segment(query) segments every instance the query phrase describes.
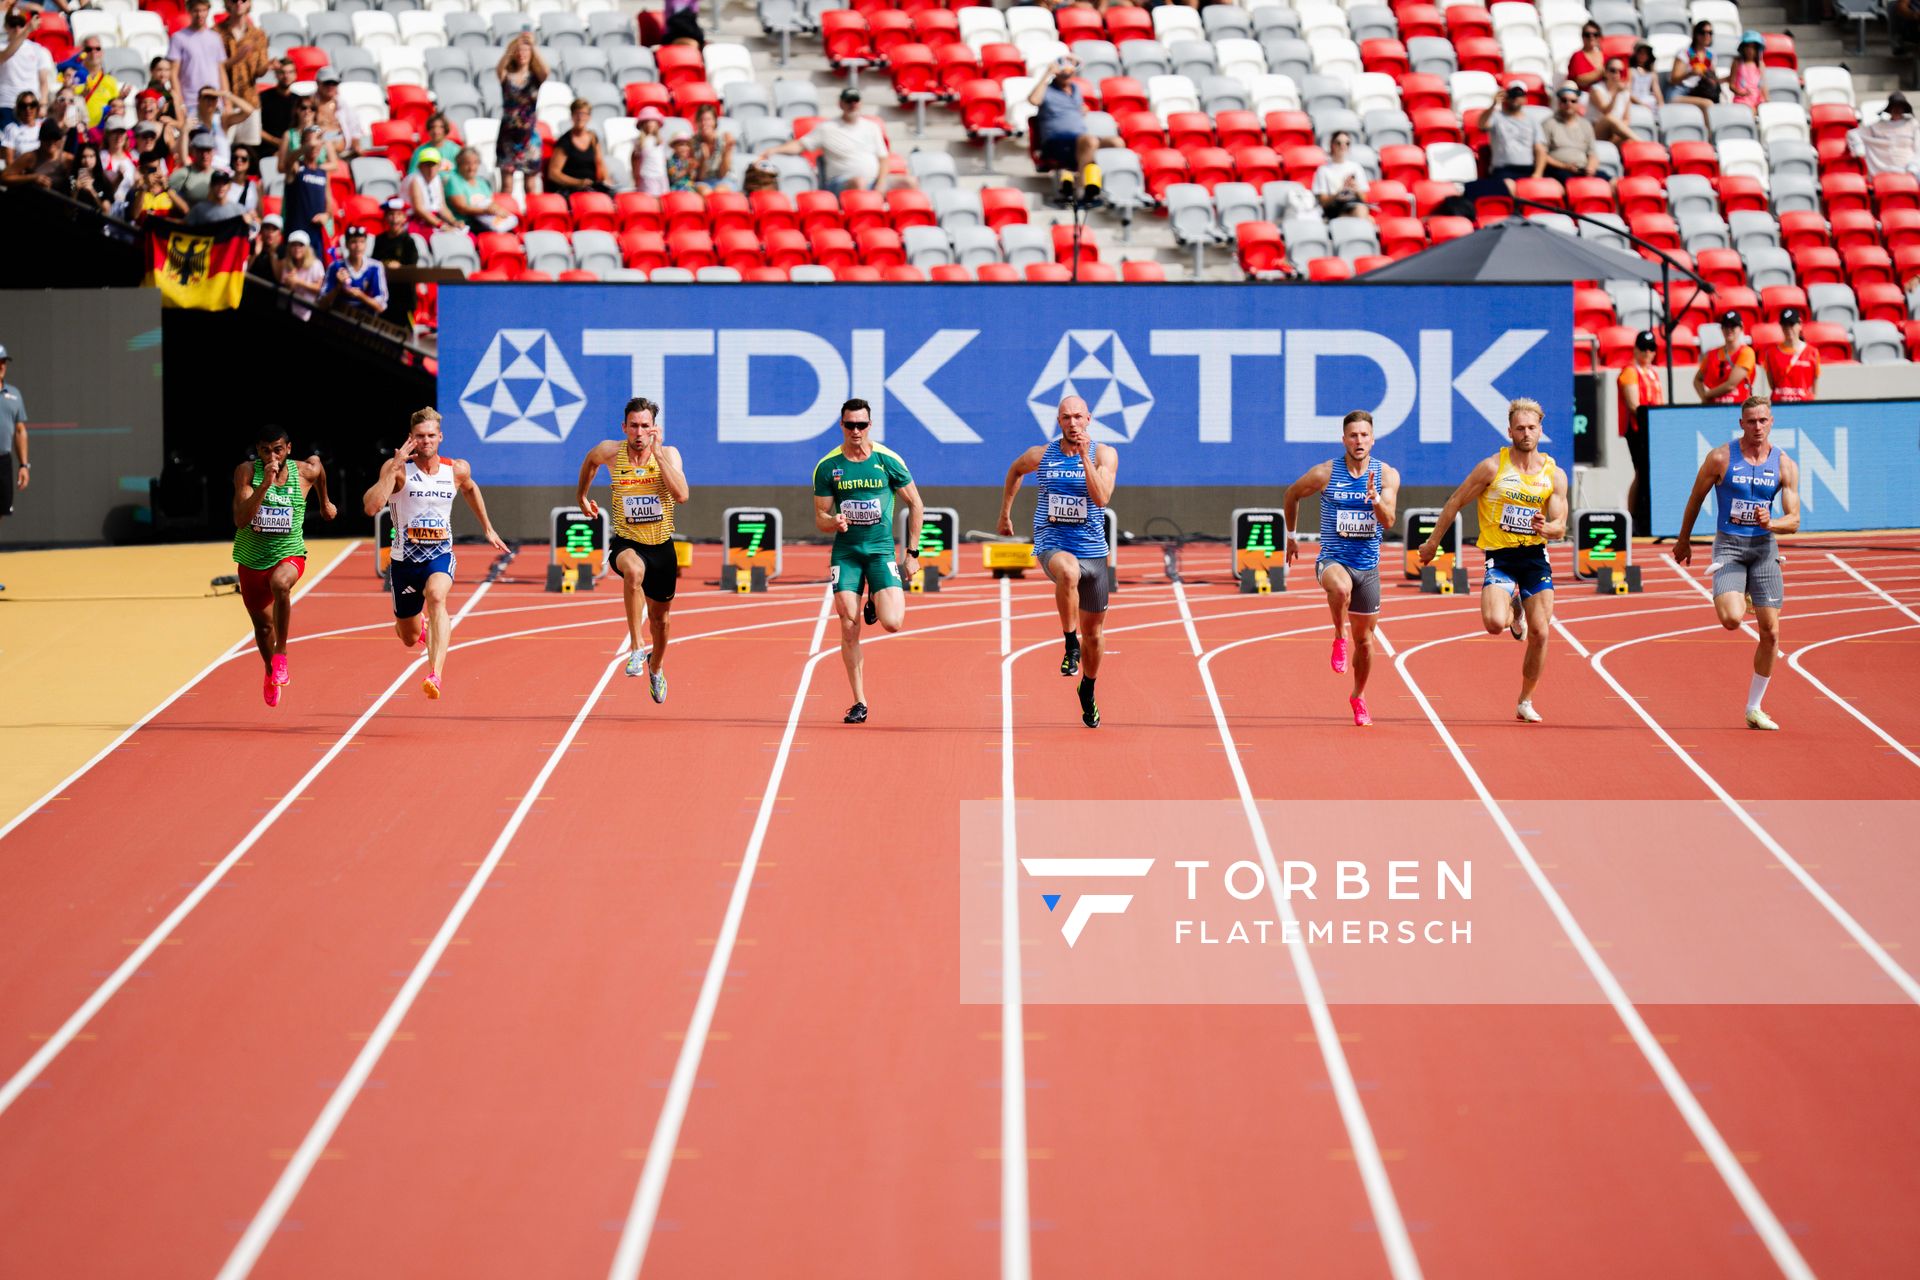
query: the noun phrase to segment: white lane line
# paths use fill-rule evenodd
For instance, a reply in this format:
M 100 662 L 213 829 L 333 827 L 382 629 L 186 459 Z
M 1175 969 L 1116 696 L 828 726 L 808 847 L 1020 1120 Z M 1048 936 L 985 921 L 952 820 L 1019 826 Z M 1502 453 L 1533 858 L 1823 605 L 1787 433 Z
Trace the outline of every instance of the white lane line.
M 0 827 L 0 840 L 54 799 L 224 663 L 244 653 L 251 640 L 251 633 L 228 647 L 221 656 L 203 668 L 144 715 L 116 736 L 76 770 Z M 314 575 L 297 586 L 295 600 L 302 598 L 350 556 L 361 544 L 354 540 Z
M 1920 768 L 1920 757 L 1892 736 L 1873 720 L 1811 673 L 1802 663 L 1803 657 L 1819 649 L 1842 642 L 1913 630 L 1910 624 L 1834 637 L 1802 647 L 1788 655 L 1789 666 L 1910 763 Z
M 1832 895 L 1678 742 L 1606 668 L 1605 659 L 1615 651 L 1635 645 L 1691 634 L 1709 633 L 1721 629 L 1717 623 L 1635 638 L 1617 643 L 1590 656 L 1590 665 L 1656 736 L 1721 803 L 1801 884 L 1911 1001 L 1920 1004 L 1920 986 Z M 1881 605 L 1797 615 L 1803 619 L 1879 611 Z
M 1396 656 L 1394 666 L 1578 954 L 1728 1188 L 1781 1271 L 1792 1280 L 1813 1280 L 1813 1272 L 1625 991 L 1543 871 L 1408 669 L 1408 660 L 1425 649 L 1457 640 L 1478 638 L 1478 631 L 1466 635 L 1442 638 L 1414 646 Z
M 1198 667 L 1216 726 L 1267 881 L 1272 900 L 1283 921 L 1283 936 L 1293 936 L 1287 947 L 1318 1046 L 1390 1270 L 1396 1280 L 1418 1280 L 1422 1272 L 1374 1134 L 1306 944 L 1297 935 L 1297 917 L 1286 894 L 1281 893 L 1281 873 L 1248 780 L 1210 669 L 1216 656 L 1254 642 L 1320 630 L 1320 624 L 1229 643 L 1203 653 L 1184 592 L 1176 590 L 1183 621 L 1193 642 Z
M 1001 734 L 1001 959 L 1002 981 L 1001 1018 L 1001 1274 L 1002 1280 L 1027 1280 L 1031 1273 L 1031 1239 L 1024 1047 L 1023 979 L 1018 900 L 1019 871 L 1014 756 L 1013 664 L 1021 654 L 1043 647 L 1046 641 L 1015 652 L 1011 650 L 1009 597 L 1003 592 L 1000 624 L 1002 661 L 1000 671 Z
M 1003 577 L 999 580 L 1000 613 L 999 636 L 999 650 L 1003 658 L 1011 649 L 1010 627 L 1011 590 L 1010 579 Z
M 1829 553 L 1826 558 L 1851 577 L 1916 623 L 1920 623 L 1920 613 L 1916 613 L 1914 609 L 1899 601 L 1879 584 L 1865 577 L 1837 555 Z
M 424 655 L 414 658 L 382 693 L 329 749 L 184 898 L 13 1076 L 0 1089 L 0 1115 L 4 1113 L 167 939 L 178 926 L 277 821 L 426 661 Z M 457 627 L 468 611 L 484 597 L 490 584 L 482 583 L 450 622 Z
M 1174 587 L 1175 598 L 1178 605 L 1184 630 L 1193 656 L 1199 659 L 1204 650 L 1196 628 L 1183 582 L 1175 582 Z

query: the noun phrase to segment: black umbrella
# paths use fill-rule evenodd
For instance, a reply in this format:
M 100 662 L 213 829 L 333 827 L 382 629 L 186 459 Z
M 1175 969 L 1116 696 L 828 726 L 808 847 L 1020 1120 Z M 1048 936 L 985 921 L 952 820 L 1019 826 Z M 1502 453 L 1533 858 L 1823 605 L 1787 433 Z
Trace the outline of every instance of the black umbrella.
M 1511 218 L 1365 273 L 1359 283 L 1419 283 L 1423 284 L 1502 283 L 1512 284 L 1622 279 L 1659 282 L 1663 271 L 1654 263 L 1593 240 L 1583 240 L 1534 221 Z

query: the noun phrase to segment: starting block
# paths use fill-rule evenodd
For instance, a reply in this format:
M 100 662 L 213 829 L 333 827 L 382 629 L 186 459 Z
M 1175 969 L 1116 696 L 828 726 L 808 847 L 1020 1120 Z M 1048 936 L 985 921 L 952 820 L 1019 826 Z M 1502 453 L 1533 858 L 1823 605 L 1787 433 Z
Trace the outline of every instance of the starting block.
M 721 589 L 742 594 L 767 592 L 768 580 L 765 567 L 755 563 L 743 573 L 740 566 L 728 561 L 721 567 Z
M 909 591 L 917 593 L 938 593 L 943 575 L 937 566 L 927 565 L 914 574 L 909 584 Z
M 1627 565 L 1619 568 L 1604 566 L 1599 568 L 1596 573 L 1597 595 L 1622 595 L 1641 592 L 1642 587 L 1640 566 Z
M 1238 574 L 1238 586 L 1240 594 L 1269 594 L 1276 590 L 1284 592 L 1286 588 L 1284 564 L 1277 564 L 1272 567 L 1262 567 L 1242 568 Z
M 594 590 L 595 578 L 590 566 L 579 566 L 550 563 L 547 567 L 546 590 L 550 592 L 571 593 L 577 591 L 590 591 Z
M 997 578 L 1009 576 L 1022 577 L 1025 570 L 1038 567 L 1031 542 L 991 542 L 983 544 L 983 567 L 988 570 Z
M 1456 594 L 1465 595 L 1471 590 L 1466 568 L 1456 563 L 1450 566 L 1450 571 L 1442 571 L 1438 565 L 1430 564 L 1422 567 L 1420 578 L 1422 592 L 1446 595 Z

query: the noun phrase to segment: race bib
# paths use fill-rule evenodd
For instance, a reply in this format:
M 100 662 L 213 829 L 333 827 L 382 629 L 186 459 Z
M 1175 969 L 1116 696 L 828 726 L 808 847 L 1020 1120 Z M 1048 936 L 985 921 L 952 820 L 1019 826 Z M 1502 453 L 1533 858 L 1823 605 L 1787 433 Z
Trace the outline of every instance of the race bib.
M 1525 536 L 1534 536 L 1534 519 L 1538 512 L 1536 508 L 1519 504 L 1508 503 L 1503 505 L 1499 522 L 1501 530 L 1510 534 Z
M 627 495 L 622 497 L 622 513 L 625 521 L 634 524 L 658 522 L 663 519 L 663 506 L 661 498 L 657 495 Z
M 1351 538 L 1371 538 L 1377 532 L 1377 522 L 1372 512 L 1341 509 L 1336 511 L 1336 531 L 1339 536 Z
M 409 541 L 418 542 L 444 542 L 450 540 L 450 529 L 444 524 L 436 522 L 417 522 L 407 526 L 406 535 Z
M 1052 493 L 1047 496 L 1047 509 L 1046 518 L 1049 523 L 1084 523 L 1087 518 L 1087 499 L 1083 496 Z
M 291 507 L 262 505 L 256 512 L 250 527 L 257 533 L 268 534 L 286 534 L 292 532 L 293 526 L 292 520 L 293 512 Z
M 870 526 L 880 524 L 882 517 L 882 501 L 878 499 L 843 499 L 840 506 L 840 512 L 846 519 L 850 526 Z
M 1769 501 L 1735 498 L 1730 503 L 1729 519 L 1731 523 L 1745 525 L 1756 525 L 1760 523 L 1763 512 L 1768 511 L 1771 505 Z

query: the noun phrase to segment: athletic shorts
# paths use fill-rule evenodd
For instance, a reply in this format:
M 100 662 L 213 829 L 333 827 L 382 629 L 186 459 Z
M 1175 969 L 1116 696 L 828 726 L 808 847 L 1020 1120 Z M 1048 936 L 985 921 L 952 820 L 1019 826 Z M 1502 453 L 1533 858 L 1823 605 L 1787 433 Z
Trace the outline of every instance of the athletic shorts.
M 1315 581 L 1320 581 L 1324 569 L 1330 565 L 1337 565 L 1343 569 L 1351 580 L 1352 587 L 1348 605 L 1348 613 L 1364 615 L 1377 615 L 1380 610 L 1380 584 L 1378 568 L 1368 569 L 1358 569 L 1330 558 L 1323 557 L 1315 561 Z
M 1772 534 L 1760 537 L 1731 536 L 1722 534 L 1714 539 L 1712 561 L 1709 568 L 1714 596 L 1731 593 L 1749 595 L 1755 607 L 1780 608 L 1784 602 L 1784 584 L 1778 546 Z
M 1523 601 L 1539 593 L 1555 591 L 1550 565 L 1544 545 L 1536 545 L 1485 552 L 1484 587 L 1499 587 Z
M 303 575 L 306 562 L 305 555 L 285 557 L 269 569 L 260 570 L 237 565 L 239 587 L 243 603 L 250 613 L 264 612 L 272 603 L 271 577 L 281 564 L 292 564 L 295 568 L 295 581 Z
M 834 592 L 860 593 L 864 588 L 875 592 L 888 588 L 903 589 L 904 585 L 898 565 L 891 552 L 866 553 L 836 549 L 831 556 L 830 567 Z
M 401 619 L 420 616 L 425 604 L 425 591 L 429 578 L 437 573 L 453 577 L 455 556 L 450 549 L 427 561 L 408 561 L 396 559 L 391 562 L 389 578 L 393 597 L 395 617 Z
M 642 592 L 647 599 L 663 603 L 671 601 L 675 595 L 679 570 L 676 551 L 673 543 L 647 544 L 637 542 L 614 535 L 609 542 L 607 563 L 618 570 L 620 556 L 625 551 L 631 550 L 637 554 L 643 566 Z
M 1079 573 L 1077 582 L 1078 606 L 1082 613 L 1103 613 L 1107 611 L 1109 603 L 1108 562 L 1104 559 L 1075 557 Z M 1037 549 L 1041 564 L 1049 579 L 1053 578 L 1053 561 L 1062 551 L 1042 552 Z
M 1044 137 L 1037 148 L 1037 152 L 1041 159 L 1058 169 L 1071 170 L 1078 157 L 1078 134 L 1065 134 L 1055 132 Z

